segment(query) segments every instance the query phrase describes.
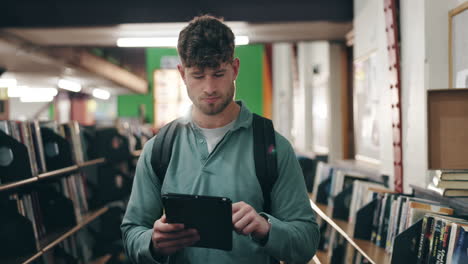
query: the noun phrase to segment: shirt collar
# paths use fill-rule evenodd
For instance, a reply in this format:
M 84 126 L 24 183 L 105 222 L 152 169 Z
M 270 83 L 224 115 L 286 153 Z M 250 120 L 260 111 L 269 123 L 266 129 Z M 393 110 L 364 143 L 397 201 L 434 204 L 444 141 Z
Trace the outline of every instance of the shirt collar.
M 247 128 L 251 125 L 252 121 L 252 112 L 250 111 L 242 100 L 236 101 L 236 103 L 241 107 L 238 118 L 236 120 L 233 127 L 230 129 L 233 131 L 237 130 L 241 128 Z M 191 112 L 193 105 L 192 105 L 189 110 L 184 116 L 179 119 L 179 123 L 184 125 L 193 124 L 192 121 L 193 123 Z M 191 126 L 194 127 L 196 126 Z

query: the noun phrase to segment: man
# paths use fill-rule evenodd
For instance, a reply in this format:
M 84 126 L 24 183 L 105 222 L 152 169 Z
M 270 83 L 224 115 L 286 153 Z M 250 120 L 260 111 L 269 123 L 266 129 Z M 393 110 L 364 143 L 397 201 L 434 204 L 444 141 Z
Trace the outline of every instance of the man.
M 312 258 L 318 245 L 319 233 L 309 202 L 301 170 L 292 148 L 285 138 L 276 133 L 276 145 L 278 168 L 278 176 L 271 194 L 271 214 L 262 213 L 263 199 L 261 187 L 255 173 L 253 154 L 252 114 L 243 103 L 234 101 L 235 83 L 240 67 L 239 59 L 234 58 L 234 36 L 230 28 L 216 18 L 209 16 L 195 17 L 179 34 L 178 50 L 181 61 L 178 69 L 187 87 L 188 94 L 193 104 L 189 115 L 179 120 L 181 127 L 174 142 L 171 160 L 162 184 L 151 168 L 151 155 L 154 139 L 148 141 L 138 162 L 131 196 L 122 226 L 124 244 L 129 258 L 136 263 L 270 263 L 271 257 L 289 262 L 306 262 Z M 178 193 L 229 197 L 232 201 L 232 221 L 236 232 L 233 236 L 233 251 L 189 247 L 200 239 L 196 230 L 184 228 L 183 224 L 169 224 L 162 212 L 161 193 Z

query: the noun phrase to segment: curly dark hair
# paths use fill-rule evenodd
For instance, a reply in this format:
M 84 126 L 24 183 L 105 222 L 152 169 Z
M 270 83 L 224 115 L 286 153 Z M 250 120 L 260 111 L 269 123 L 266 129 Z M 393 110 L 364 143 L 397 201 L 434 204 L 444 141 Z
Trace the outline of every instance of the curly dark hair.
M 177 47 L 180 58 L 184 67 L 190 67 L 195 66 L 201 69 L 207 68 L 217 68 L 222 63 L 229 62 L 230 64 L 233 60 L 235 43 L 234 45 L 234 35 L 231 29 L 223 23 L 222 19 L 207 15 L 206 15 L 196 17 L 180 32 Z

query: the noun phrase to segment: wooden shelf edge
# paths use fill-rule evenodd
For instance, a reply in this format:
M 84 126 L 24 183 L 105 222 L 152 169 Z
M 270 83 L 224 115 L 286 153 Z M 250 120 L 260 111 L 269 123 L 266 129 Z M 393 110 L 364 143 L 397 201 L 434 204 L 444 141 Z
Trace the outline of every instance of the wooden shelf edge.
M 317 250 L 316 254 L 313 259 L 311 263 L 315 263 L 328 264 L 328 260 L 327 253 L 328 252 L 324 251 Z
M 97 159 L 91 160 L 84 162 L 80 164 L 78 164 L 78 167 L 81 168 L 92 166 L 97 164 L 101 164 L 106 162 L 106 159 L 104 158 L 99 158 Z
M 320 208 L 311 200 L 310 199 L 310 203 L 313 210 L 325 221 L 329 224 L 347 240 L 353 247 L 357 250 L 367 259 L 372 263 L 375 264 L 379 263 L 379 262 L 369 256 L 369 254 L 362 248 L 358 244 L 358 243 L 362 244 L 361 240 L 355 239 L 352 237 L 344 230 Z
M 50 243 L 42 248 L 36 253 L 30 257 L 29 257 L 25 260 L 21 262 L 21 258 L 14 261 L 14 263 L 18 263 L 19 262 L 23 264 L 27 264 L 31 263 L 36 260 L 40 257 L 45 253 L 64 240 L 75 233 L 82 228 L 106 212 L 107 212 L 108 208 L 109 207 L 103 207 L 96 211 L 92 212 L 90 212 L 86 217 L 85 215 L 84 220 L 79 223 L 74 227 L 66 232 L 56 239 L 54 240 Z
M 90 160 L 77 165 L 75 165 L 56 170 L 43 173 L 42 173 L 37 176 L 19 181 L 15 182 L 7 183 L 0 185 L 0 192 L 10 189 L 16 188 L 25 185 L 42 180 L 48 178 L 58 176 L 67 173 L 75 171 L 80 169 L 98 164 L 105 163 L 107 159 L 103 158 L 99 158 L 99 159 Z
M 24 185 L 34 182 L 38 181 L 38 177 L 34 177 L 30 178 L 15 182 L 3 184 L 4 185 L 0 185 L 0 191 L 4 191 L 5 190 L 15 188 Z
M 71 166 L 56 170 L 44 173 L 38 175 L 38 178 L 41 179 L 47 178 L 60 175 L 63 174 L 78 170 L 79 168 L 79 166 L 77 165 L 73 165 Z
M 74 227 L 49 244 L 40 250 L 44 253 L 48 251 L 64 240 L 69 237 L 88 224 L 94 220 L 98 217 L 105 213 L 108 209 L 107 207 L 103 207 L 103 208 L 91 213 L 87 216 L 85 216 L 83 220 Z
M 56 170 L 40 174 L 31 178 L 26 179 L 15 182 L 9 183 L 7 183 L 0 185 L 0 192 L 3 191 L 21 186 L 36 182 L 43 179 L 61 175 L 67 173 L 75 171 L 80 169 L 98 164 L 101 164 L 106 162 L 106 158 L 99 158 L 97 159 L 91 160 L 80 164 L 71 166 Z
M 40 251 L 35 253 L 19 257 L 7 259 L 0 259 L 0 263 L 5 264 L 16 264 L 20 263 L 25 264 L 31 263 L 36 260 L 43 255 L 43 252 Z
M 43 255 L 43 252 L 41 251 L 35 254 L 35 255 L 23 262 L 23 264 L 27 264 L 31 263 Z

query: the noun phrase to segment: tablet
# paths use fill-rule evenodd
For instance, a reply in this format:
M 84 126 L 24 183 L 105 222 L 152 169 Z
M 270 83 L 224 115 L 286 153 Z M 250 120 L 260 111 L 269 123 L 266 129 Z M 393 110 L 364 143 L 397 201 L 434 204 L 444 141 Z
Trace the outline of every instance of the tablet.
M 230 251 L 232 248 L 232 234 L 233 230 L 232 217 L 232 204 L 231 199 L 224 197 L 193 195 L 169 193 L 162 195 L 162 201 L 165 208 L 165 212 L 168 223 L 182 223 L 188 228 L 195 228 L 198 232 L 200 236 L 200 240 L 191 247 L 198 247 L 218 249 Z

